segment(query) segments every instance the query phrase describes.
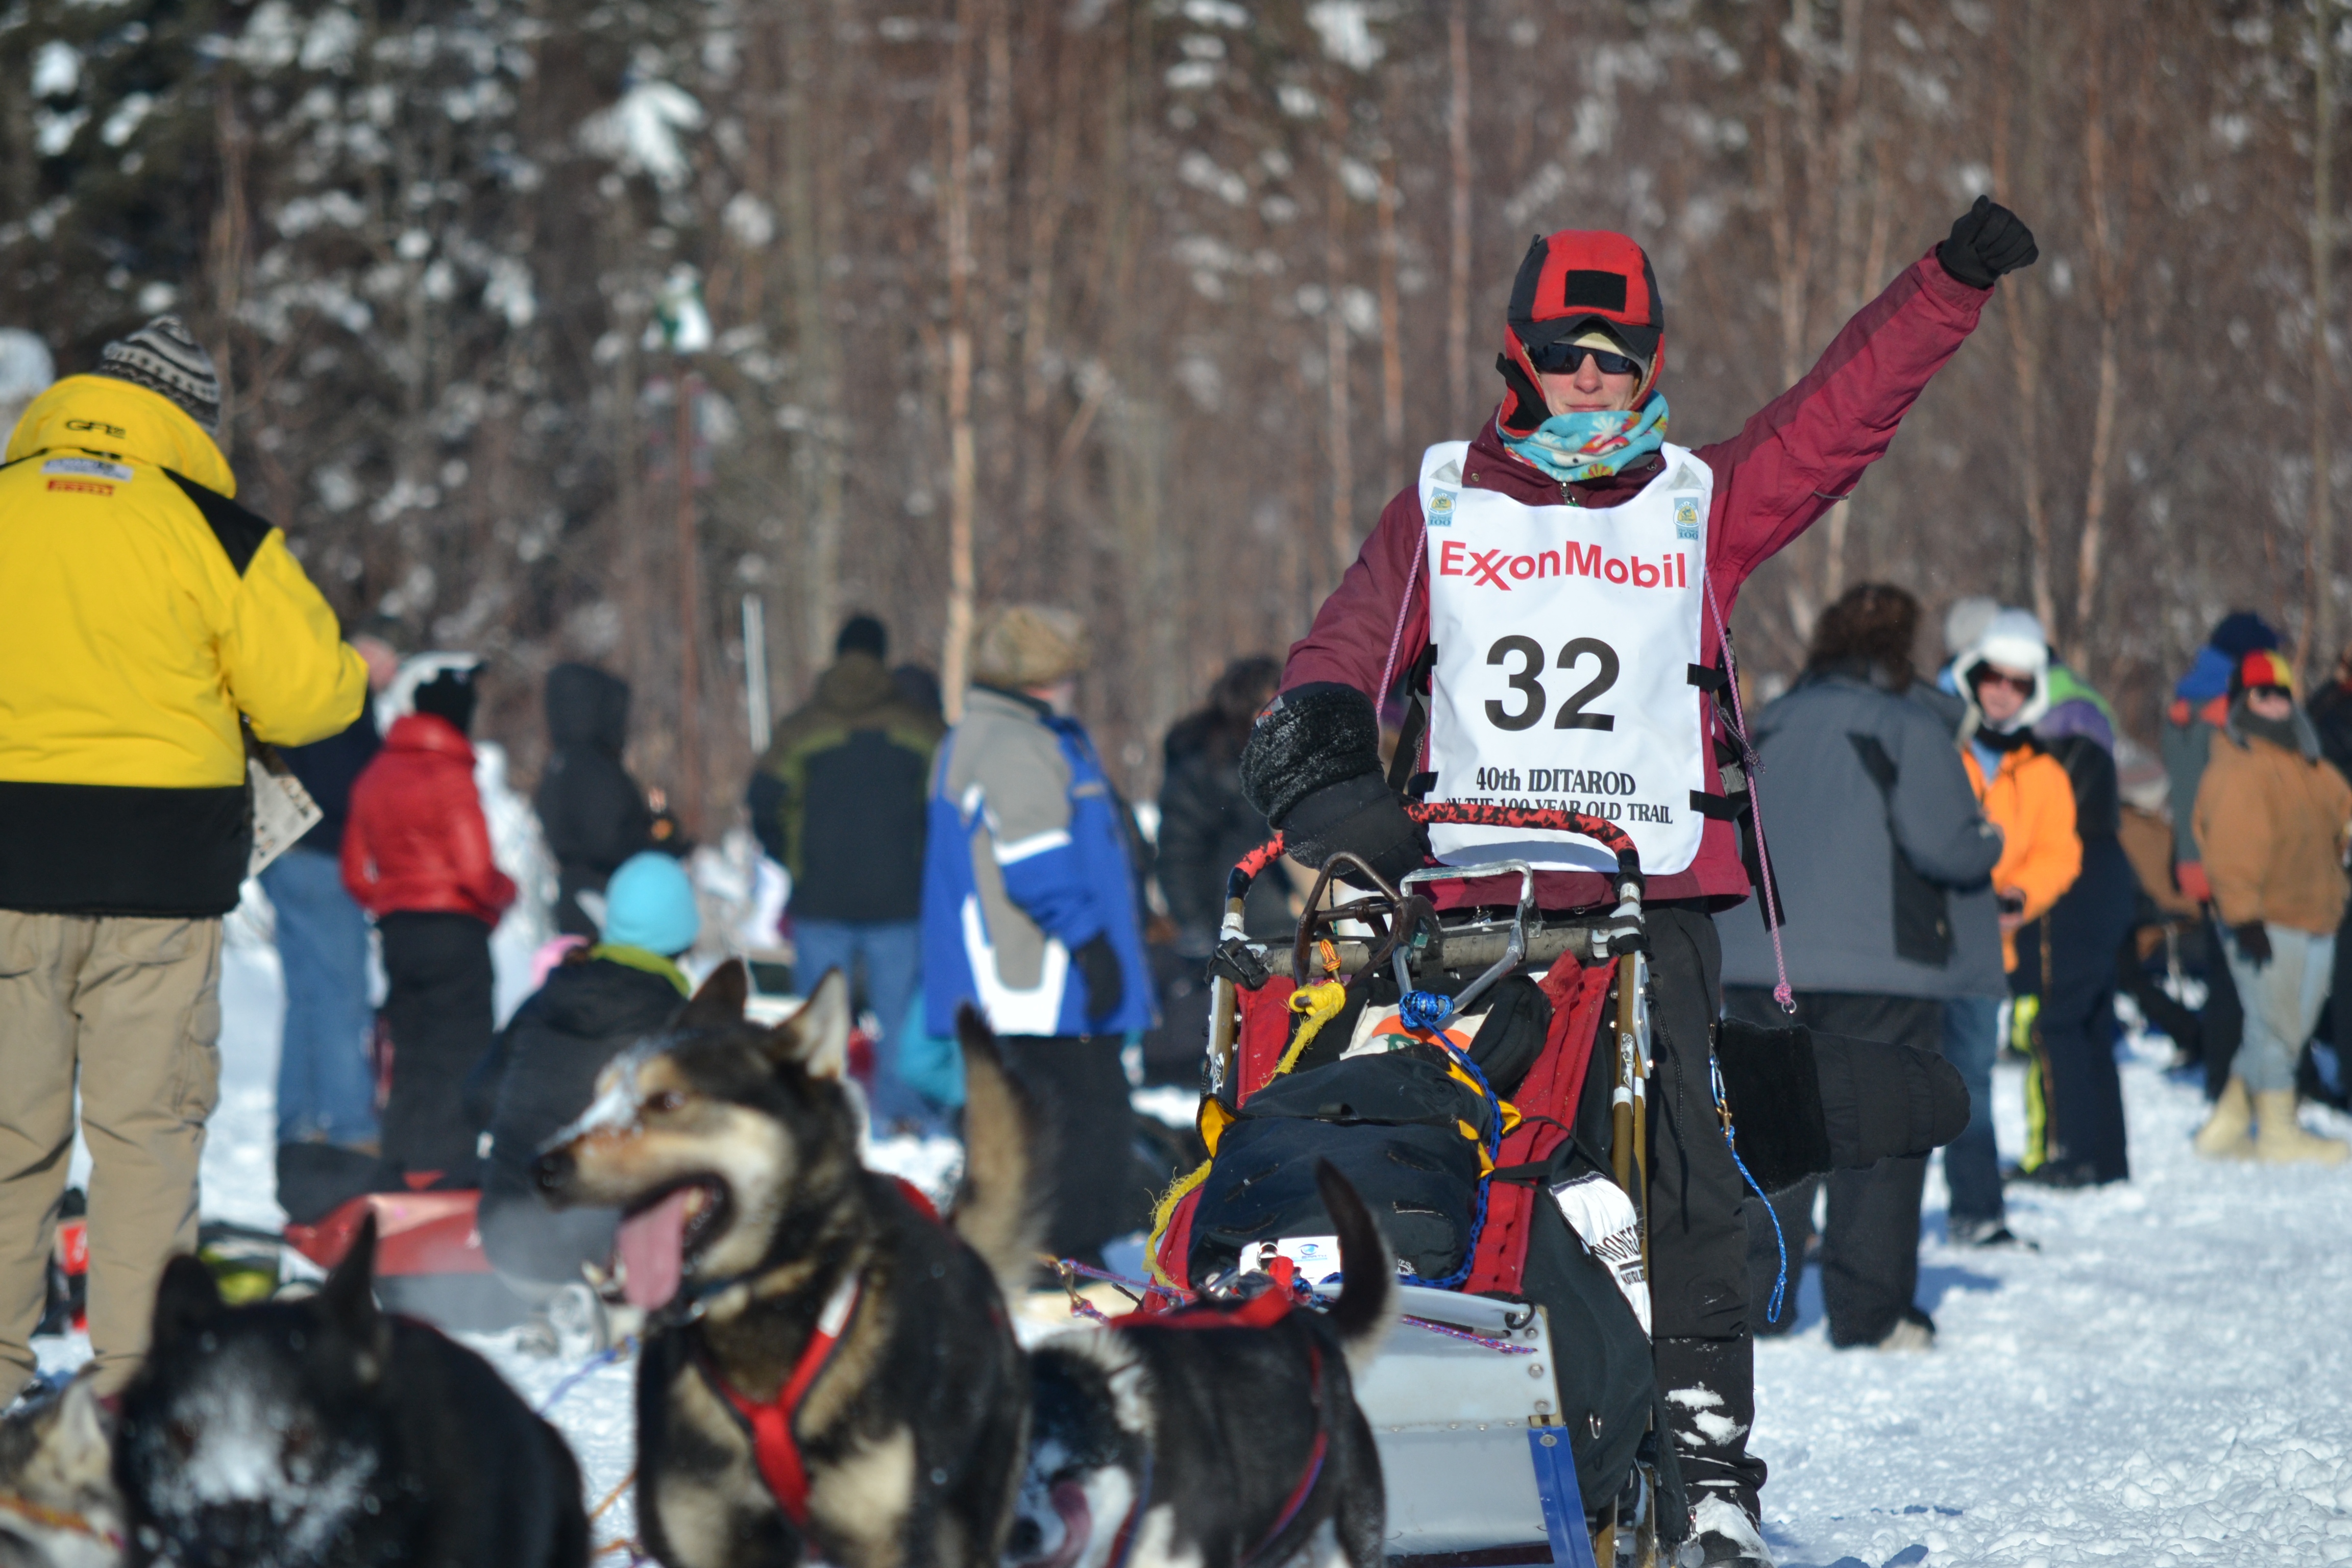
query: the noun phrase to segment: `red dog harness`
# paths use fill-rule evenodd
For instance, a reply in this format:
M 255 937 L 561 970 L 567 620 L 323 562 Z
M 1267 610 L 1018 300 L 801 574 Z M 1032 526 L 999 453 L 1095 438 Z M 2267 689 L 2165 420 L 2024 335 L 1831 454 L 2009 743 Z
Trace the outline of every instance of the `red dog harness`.
M 808 1343 L 774 1399 L 760 1402 L 736 1390 L 704 1356 L 700 1363 L 705 1377 L 736 1414 L 751 1438 L 755 1463 L 762 1479 L 783 1512 L 798 1529 L 805 1530 L 809 1522 L 809 1479 L 793 1428 L 794 1417 L 810 1387 L 827 1364 L 857 1305 L 861 1292 L 857 1274 L 847 1274 L 824 1304 Z
M 1292 1259 L 1277 1256 L 1265 1270 L 1275 1283 L 1234 1310 L 1196 1303 L 1170 1312 L 1129 1312 L 1110 1321 L 1113 1329 L 1265 1329 L 1286 1318 L 1295 1306 L 1296 1267 Z M 1328 1430 L 1322 1402 L 1322 1362 L 1319 1345 L 1310 1340 L 1307 1345 L 1310 1400 L 1316 1415 L 1316 1431 L 1307 1463 L 1271 1528 L 1239 1560 L 1238 1568 L 1248 1568 L 1295 1521 L 1319 1478 L 1328 1452 Z M 1152 1468 L 1148 1449 L 1140 1487 L 1118 1531 L 1107 1561 L 1108 1568 L 1125 1568 L 1139 1522 L 1150 1501 Z

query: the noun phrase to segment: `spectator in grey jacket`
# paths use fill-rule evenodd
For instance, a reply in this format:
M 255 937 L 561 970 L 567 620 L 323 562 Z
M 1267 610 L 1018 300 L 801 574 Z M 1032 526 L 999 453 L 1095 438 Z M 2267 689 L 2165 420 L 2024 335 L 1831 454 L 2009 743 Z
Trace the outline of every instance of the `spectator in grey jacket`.
M 1947 999 L 1999 993 L 2004 987 L 1989 877 L 2000 853 L 2001 837 L 1982 817 L 1949 732 L 1925 707 L 1906 700 L 1920 608 L 1902 588 L 1862 584 L 1822 613 L 1801 681 L 1759 715 L 1752 733 L 1771 785 L 1763 793 L 1798 1022 L 1826 1032 L 1940 1050 Z M 1913 1302 L 1925 1159 L 1907 1159 L 1832 1175 L 1822 1256 L 1824 1300 L 1833 1344 L 1925 1349 L 1933 1343 L 1933 1324 Z M 1773 948 L 1759 915 L 1744 907 L 1718 917 L 1727 1014 L 1769 1026 L 1790 1021 L 1776 1003 Z M 1807 1182 L 1774 1199 L 1791 1258 L 1802 1256 L 1814 1186 Z M 1750 1205 L 1751 1256 L 1764 1274 L 1754 1301 L 1769 1300 L 1777 1254 L 1763 1205 Z M 1780 1319 L 1758 1324 L 1758 1332 L 1784 1332 L 1793 1326 L 1795 1290 L 1788 1291 Z

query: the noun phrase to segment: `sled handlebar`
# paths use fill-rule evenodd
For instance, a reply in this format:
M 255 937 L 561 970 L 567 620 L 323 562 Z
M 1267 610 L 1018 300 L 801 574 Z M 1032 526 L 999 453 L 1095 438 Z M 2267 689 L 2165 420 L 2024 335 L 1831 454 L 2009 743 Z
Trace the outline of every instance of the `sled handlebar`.
M 1408 802 L 1404 807 L 1407 816 L 1418 824 L 1471 826 L 1570 834 L 1596 841 L 1616 858 L 1619 899 L 1639 902 L 1644 881 L 1637 847 L 1625 831 L 1607 819 L 1587 813 L 1454 802 L 1429 803 Z M 1256 878 L 1284 852 L 1286 837 L 1280 833 L 1245 855 L 1228 876 L 1227 900 L 1244 899 Z

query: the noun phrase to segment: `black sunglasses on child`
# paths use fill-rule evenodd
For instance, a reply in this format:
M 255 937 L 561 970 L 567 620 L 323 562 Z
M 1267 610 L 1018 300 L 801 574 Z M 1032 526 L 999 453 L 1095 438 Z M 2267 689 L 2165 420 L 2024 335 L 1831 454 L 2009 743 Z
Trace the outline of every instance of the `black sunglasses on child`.
M 1538 373 L 1549 374 L 1573 374 L 1589 354 L 1602 374 L 1638 375 L 1643 368 L 1641 362 L 1633 358 L 1590 346 L 1566 342 L 1555 342 L 1529 351 L 1528 359 Z

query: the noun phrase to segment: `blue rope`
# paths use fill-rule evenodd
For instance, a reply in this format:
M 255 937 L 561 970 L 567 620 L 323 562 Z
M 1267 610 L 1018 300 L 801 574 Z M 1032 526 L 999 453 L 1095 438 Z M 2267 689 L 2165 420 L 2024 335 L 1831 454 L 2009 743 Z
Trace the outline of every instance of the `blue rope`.
M 598 1354 L 562 1380 L 538 1409 L 537 1415 L 543 1418 L 583 1382 L 598 1370 L 622 1359 L 635 1348 L 635 1336 L 630 1336 L 606 1351 Z
M 1768 1308 L 1767 1321 L 1777 1322 L 1780 1316 L 1788 1276 L 1788 1261 L 1785 1239 L 1777 1211 L 1737 1152 L 1735 1137 L 1727 1111 L 1724 1108 L 1724 1091 L 1718 1062 L 1711 1055 L 1709 1063 L 1712 1093 L 1723 1121 L 1727 1149 L 1738 1171 L 1760 1201 L 1772 1226 L 1779 1258 L 1773 1291 Z
M 1461 1267 L 1440 1279 L 1426 1279 L 1408 1270 L 1400 1276 L 1405 1283 L 1449 1290 L 1465 1283 L 1475 1267 L 1475 1253 L 1486 1218 L 1491 1173 L 1478 1180 L 1473 1220 Z M 1483 1142 L 1490 1167 L 1499 1155 L 1502 1119 L 1501 1100 L 1480 1068 L 1467 1055 L 1440 1036 L 1434 1040 L 1475 1081 L 1490 1106 L 1489 1129 Z M 1424 1008 L 1433 1001 L 1451 1015 L 1452 999 L 1423 992 L 1407 993 L 1400 1007 L 1400 1017 L 1412 1022 L 1404 1008 L 1418 1002 Z M 1434 1033 L 1434 1026 L 1411 1025 Z
M 1408 1028 L 1433 1033 L 1442 1029 L 1454 1014 L 1454 1001 L 1451 997 L 1427 991 L 1416 990 L 1404 993 L 1400 1001 L 1400 1019 Z

